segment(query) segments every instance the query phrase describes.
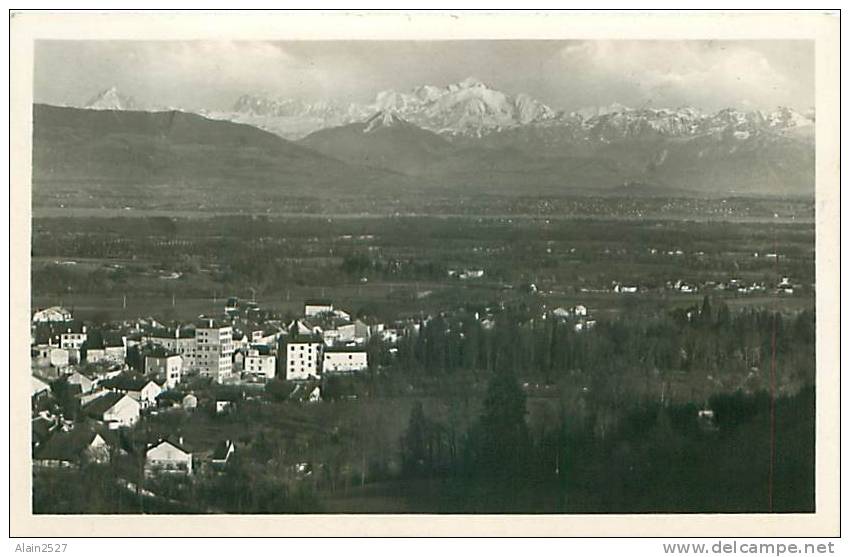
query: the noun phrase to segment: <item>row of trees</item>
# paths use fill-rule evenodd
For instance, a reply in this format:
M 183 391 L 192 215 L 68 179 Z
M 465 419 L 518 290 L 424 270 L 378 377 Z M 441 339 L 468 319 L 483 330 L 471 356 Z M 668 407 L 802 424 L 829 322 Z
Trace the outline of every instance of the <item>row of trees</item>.
M 601 321 L 590 331 L 577 332 L 572 321 L 543 317 L 525 308 L 507 309 L 496 314 L 492 327 L 488 328 L 470 311 L 449 317 L 439 316 L 424 323 L 419 334 L 404 337 L 399 346 L 399 364 L 403 368 L 437 375 L 463 369 L 512 370 L 541 377 L 549 383 L 572 372 L 629 374 L 666 371 L 743 372 L 767 366 L 775 352 L 777 367 L 804 382 L 812 380 L 814 369 L 814 314 L 811 310 L 789 315 L 762 309 L 746 309 L 733 314 L 723 301 L 713 301 L 706 296 L 701 306 L 678 311 L 626 312 L 612 320 Z
M 497 371 L 491 375 L 479 417 L 461 436 L 449 436 L 449 425 L 427 414 L 420 403 L 413 407 L 407 429 L 400 441 L 404 475 L 406 479 L 428 478 L 435 494 L 428 510 L 443 512 L 758 512 L 812 512 L 814 505 L 814 389 L 809 385 L 793 395 L 780 397 L 776 404 L 775 435 L 781 440 L 772 464 L 768 436 L 771 404 L 767 392 L 716 394 L 707 403 L 716 413 L 711 421 L 698 418 L 699 405 L 630 402 L 608 437 L 595 436 L 593 424 L 576 418 L 574 412 L 562 402 L 548 427 L 534 432 L 528 425 L 527 399 L 513 372 Z M 772 485 L 773 507 L 769 507 L 767 492 L 770 466 L 775 468 Z

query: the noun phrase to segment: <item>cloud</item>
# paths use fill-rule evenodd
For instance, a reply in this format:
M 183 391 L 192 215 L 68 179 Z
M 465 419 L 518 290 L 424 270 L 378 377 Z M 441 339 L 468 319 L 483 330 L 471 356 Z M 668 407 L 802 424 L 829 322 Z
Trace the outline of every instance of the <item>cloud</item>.
M 631 99 L 632 103 L 665 106 L 691 104 L 708 108 L 720 108 L 726 106 L 757 106 L 767 108 L 782 104 L 799 104 L 799 85 L 785 72 L 775 66 L 764 52 L 745 43 L 702 41 L 588 41 L 567 45 L 560 51 L 558 59 L 561 70 L 584 81 L 594 92 L 619 96 L 616 100 Z
M 294 81 L 310 80 L 314 71 L 275 44 L 263 42 L 200 41 L 160 44 L 147 42 L 139 52 L 140 71 L 149 79 L 170 79 L 199 86 L 273 90 L 290 85 Z

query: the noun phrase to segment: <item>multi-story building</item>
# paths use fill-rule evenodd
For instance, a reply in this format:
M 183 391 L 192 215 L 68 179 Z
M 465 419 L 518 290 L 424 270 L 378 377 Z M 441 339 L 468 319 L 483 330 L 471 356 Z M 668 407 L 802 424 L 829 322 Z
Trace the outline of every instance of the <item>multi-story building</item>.
M 68 350 L 79 350 L 87 340 L 87 330 L 86 326 L 78 322 L 72 322 L 65 327 L 64 326 L 60 335 L 60 348 Z
M 185 372 L 196 368 L 196 331 L 190 328 L 185 328 L 177 327 L 173 329 L 161 329 L 154 332 L 145 338 L 145 340 L 158 345 L 167 350 L 175 353 L 181 356 L 182 360 L 182 370 Z
M 323 342 L 320 336 L 312 335 L 296 335 L 286 340 L 286 380 L 305 380 L 320 377 L 321 371 Z
M 216 382 L 221 382 L 229 378 L 232 374 L 233 344 L 233 332 L 230 324 L 210 318 L 203 318 L 196 327 L 195 336 L 196 349 L 195 356 L 195 364 L 200 375 L 212 377 Z
M 261 377 L 267 380 L 274 379 L 276 371 L 276 357 L 269 351 L 267 347 L 255 347 L 248 350 L 244 363 L 244 371 L 251 374 Z
M 81 350 L 87 339 L 87 330 L 86 326 L 79 322 L 70 322 L 62 326 L 60 334 L 60 348 L 68 352 L 70 364 L 76 364 L 81 362 Z
M 145 361 L 145 375 L 152 375 L 164 379 L 164 387 L 167 389 L 172 389 L 181 382 L 182 374 L 182 358 L 179 354 L 162 349 L 160 349 L 146 356 Z

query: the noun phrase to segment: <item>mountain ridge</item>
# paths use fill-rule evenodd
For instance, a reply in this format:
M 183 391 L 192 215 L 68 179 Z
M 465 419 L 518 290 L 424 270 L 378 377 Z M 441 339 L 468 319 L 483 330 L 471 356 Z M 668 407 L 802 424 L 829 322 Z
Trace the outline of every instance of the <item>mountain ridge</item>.
M 249 125 L 208 119 L 195 114 L 178 111 L 155 112 L 84 109 L 37 104 L 33 108 L 33 193 L 38 199 L 68 193 L 79 197 L 133 199 L 160 195 L 165 204 L 170 198 L 192 206 L 200 203 L 238 203 L 254 197 L 272 200 L 287 195 L 329 195 L 380 190 L 408 185 L 404 178 L 387 171 L 350 165 Z

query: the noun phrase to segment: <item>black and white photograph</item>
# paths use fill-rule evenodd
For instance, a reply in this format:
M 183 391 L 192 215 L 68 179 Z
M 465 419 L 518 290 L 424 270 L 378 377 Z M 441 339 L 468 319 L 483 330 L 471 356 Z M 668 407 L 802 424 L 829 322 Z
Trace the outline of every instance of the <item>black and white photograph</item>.
M 459 517 L 523 515 L 791 515 L 803 518 L 835 509 L 821 494 L 819 467 L 837 466 L 837 453 L 819 453 L 821 426 L 837 438 L 837 309 L 821 306 L 837 293 L 837 249 L 821 241 L 822 230 L 837 231 L 838 178 L 819 171 L 821 142 L 838 143 L 823 131 L 820 95 L 817 39 L 790 35 L 725 38 L 587 38 L 586 27 L 573 38 L 355 38 L 177 37 L 77 38 L 62 34 L 32 39 L 25 135 L 11 135 L 27 145 L 22 280 L 28 335 L 13 322 L 13 351 L 31 353 L 11 370 L 30 402 L 17 405 L 26 453 L 11 453 L 28 477 L 24 505 L 34 517 L 120 515 L 131 525 L 143 515 L 450 515 Z M 838 16 L 800 13 L 827 25 Z

